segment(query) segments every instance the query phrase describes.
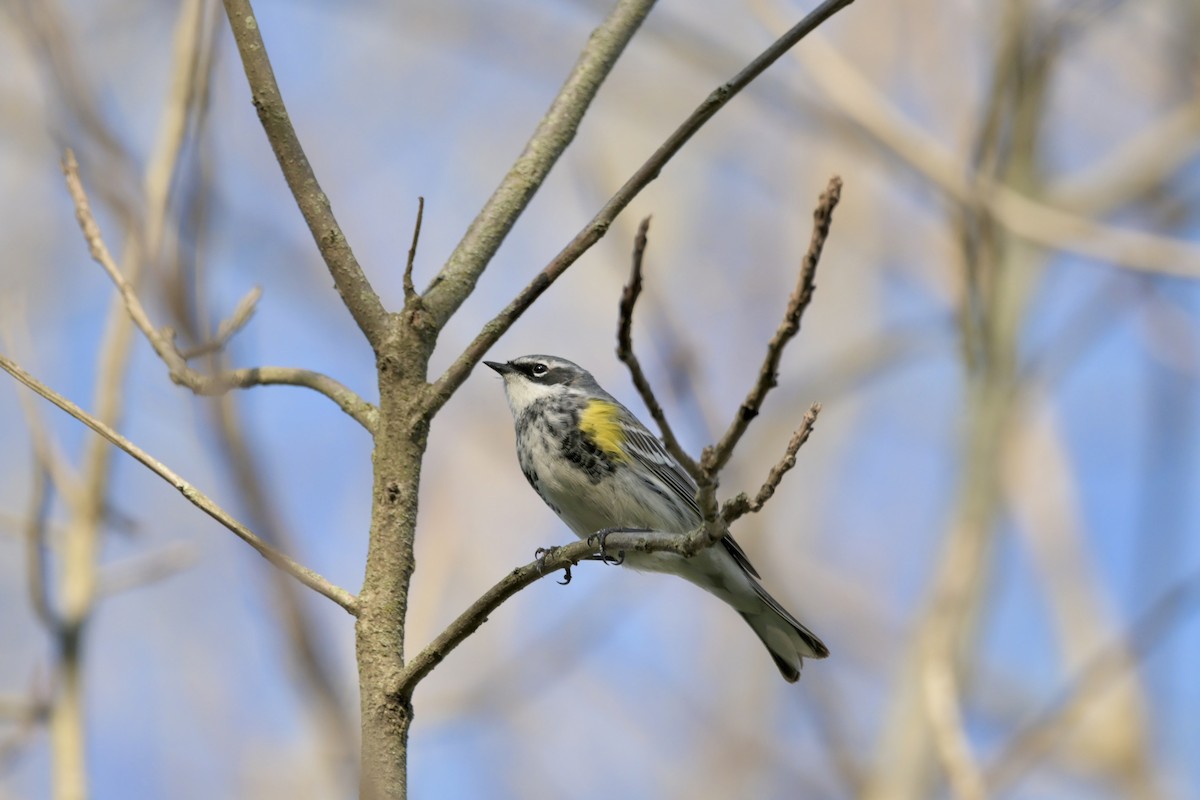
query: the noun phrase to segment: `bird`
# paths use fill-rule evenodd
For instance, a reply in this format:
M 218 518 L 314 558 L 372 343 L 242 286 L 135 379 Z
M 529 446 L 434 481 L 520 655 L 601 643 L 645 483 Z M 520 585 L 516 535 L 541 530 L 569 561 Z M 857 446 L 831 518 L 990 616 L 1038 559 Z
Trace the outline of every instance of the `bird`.
M 697 484 L 652 432 L 600 385 L 587 370 L 564 358 L 547 355 L 527 355 L 505 362 L 483 361 L 503 378 L 505 394 L 514 420 L 518 461 L 525 478 L 551 510 L 582 540 L 611 529 L 641 529 L 683 535 L 699 527 L 703 520 L 696 498 Z M 676 575 L 718 597 L 741 615 L 766 648 L 785 681 L 798 681 L 804 658 L 822 659 L 830 655 L 827 646 L 768 593 L 741 546 L 727 532 L 719 542 L 687 558 L 671 552 L 628 553 L 622 563 L 636 570 Z

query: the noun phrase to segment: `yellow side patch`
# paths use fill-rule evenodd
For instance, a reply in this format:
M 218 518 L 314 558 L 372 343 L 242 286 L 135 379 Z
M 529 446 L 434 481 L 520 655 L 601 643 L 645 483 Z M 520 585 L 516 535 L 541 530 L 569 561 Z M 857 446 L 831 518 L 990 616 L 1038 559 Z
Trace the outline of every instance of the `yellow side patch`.
M 581 432 L 609 457 L 617 461 L 627 461 L 628 457 L 624 450 L 625 434 L 619 421 L 620 415 L 619 407 L 608 401 L 600 399 L 591 399 L 580 413 L 579 425 Z

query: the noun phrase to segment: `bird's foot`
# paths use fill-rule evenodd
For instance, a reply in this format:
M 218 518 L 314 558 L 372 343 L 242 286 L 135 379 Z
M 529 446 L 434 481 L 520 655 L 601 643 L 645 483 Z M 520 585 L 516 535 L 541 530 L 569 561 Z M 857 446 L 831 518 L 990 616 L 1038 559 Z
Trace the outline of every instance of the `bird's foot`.
M 622 550 L 618 551 L 616 557 L 612 556 L 607 552 L 606 543 L 608 536 L 614 533 L 637 533 L 648 532 L 648 529 L 636 528 L 612 527 L 600 530 L 588 537 L 588 543 L 598 545 L 599 550 L 598 560 L 610 565 L 620 565 L 625 562 L 626 553 Z
M 535 552 L 535 560 L 539 573 L 544 573 L 546 557 L 550 555 L 560 548 L 556 546 L 537 548 Z M 570 583 L 572 579 L 571 568 L 572 564 L 568 563 L 563 567 L 564 573 L 563 580 L 555 581 L 561 585 L 566 585 Z

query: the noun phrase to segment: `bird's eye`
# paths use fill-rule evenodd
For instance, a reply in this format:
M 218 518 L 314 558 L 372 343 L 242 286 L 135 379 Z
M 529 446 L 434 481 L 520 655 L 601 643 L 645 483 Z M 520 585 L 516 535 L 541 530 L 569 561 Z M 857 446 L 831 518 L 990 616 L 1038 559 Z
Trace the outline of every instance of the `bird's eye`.
M 549 368 L 543 363 L 538 363 L 533 366 L 531 370 L 531 375 L 535 377 L 541 377 L 547 374 Z

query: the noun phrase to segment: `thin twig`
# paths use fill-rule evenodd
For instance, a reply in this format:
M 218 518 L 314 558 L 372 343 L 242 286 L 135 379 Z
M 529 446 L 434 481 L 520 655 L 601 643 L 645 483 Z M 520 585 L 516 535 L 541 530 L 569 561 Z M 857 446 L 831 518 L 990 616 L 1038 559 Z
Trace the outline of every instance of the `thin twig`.
M 388 327 L 388 314 L 355 257 L 332 211 L 330 200 L 322 190 L 293 127 L 273 72 L 260 29 L 249 0 L 224 0 L 224 5 L 246 74 L 253 103 L 286 182 L 305 220 L 345 305 L 373 348 L 377 348 Z
M 108 249 L 91 209 L 87 194 L 82 184 L 73 152 L 67 149 L 61 166 L 75 207 L 77 218 L 92 257 L 106 272 L 119 292 L 129 316 L 147 339 L 156 353 L 167 365 L 172 381 L 200 395 L 218 395 L 235 388 L 247 388 L 260 385 L 292 385 L 312 389 L 334 401 L 339 407 L 369 431 L 374 432 L 377 409 L 347 387 L 328 376 L 299 368 L 269 367 L 244 368 L 215 375 L 205 375 L 192 368 L 177 348 L 169 331 L 155 328 L 132 286 L 127 280 Z M 238 311 L 223 325 L 228 329 L 235 329 L 240 318 L 250 316 L 257 298 L 253 289 L 239 304 Z
M 822 409 L 820 403 L 813 403 L 803 419 L 800 426 L 793 434 L 786 448 L 784 456 L 771 468 L 766 479 L 752 501 L 744 492 L 723 504 L 721 511 L 721 517 L 727 524 L 731 524 L 746 513 L 758 513 L 771 498 L 780 484 L 783 476 L 795 466 L 798 450 L 806 443 L 814 428 L 816 419 Z
M 648 242 L 649 215 L 639 224 L 632 256 L 630 278 L 623 290 L 619 306 L 618 340 L 617 352 L 618 358 L 627 365 L 633 382 L 660 431 L 663 443 L 680 464 L 695 478 L 699 477 L 698 465 L 679 443 L 661 407 L 633 349 L 631 331 L 633 310 L 642 290 L 642 270 L 644 253 Z
M 203 356 L 223 351 L 231 338 L 246 326 L 253 315 L 262 296 L 261 287 L 255 286 L 238 302 L 230 316 L 220 323 L 215 334 L 212 339 L 197 346 L 180 352 L 180 356 L 187 361 Z
M 423 196 L 418 196 L 418 209 L 410 248 L 408 254 L 405 269 L 403 275 L 403 288 L 406 304 L 414 299 L 417 295 L 413 281 L 413 273 L 416 253 L 423 220 L 423 213 L 425 201 Z
M 344 412 L 369 432 L 375 432 L 379 412 L 376 406 L 364 400 L 352 390 L 328 375 L 300 368 L 268 366 L 235 369 L 209 376 L 196 373 L 190 376 L 185 385 L 197 394 L 205 396 L 218 396 L 232 389 L 245 389 L 259 386 L 286 385 L 312 389 L 333 401 Z
M 43 384 L 5 356 L 0 355 L 0 367 L 29 388 L 84 424 L 179 490 L 187 499 L 248 544 L 271 563 L 294 577 L 305 585 L 333 601 L 353 615 L 357 610 L 357 598 L 346 590 L 333 584 L 322 576 L 272 548 L 203 493 L 113 429 L 106 425 L 72 402 Z
M 834 175 L 813 213 L 814 222 L 810 243 L 802 264 L 797 285 L 790 297 L 785 314 L 769 344 L 755 384 L 746 397 L 726 432 L 714 446 L 706 448 L 700 463 L 701 469 L 710 480 L 726 464 L 736 445 L 749 426 L 750 421 L 758 415 L 767 394 L 777 383 L 777 373 L 783 349 L 799 330 L 801 319 L 814 294 L 816 269 L 831 225 L 832 213 L 840 199 L 842 180 Z
M 738 74 L 712 92 L 643 164 L 543 270 L 500 312 L 482 328 L 480 332 L 447 370 L 432 384 L 430 402 L 434 410 L 444 404 L 485 354 L 533 302 L 585 252 L 604 236 L 615 218 L 661 171 L 672 158 L 700 128 L 746 86 L 797 43 L 836 13 L 851 4 L 854 0 L 826 0 L 795 26 L 768 47 Z

